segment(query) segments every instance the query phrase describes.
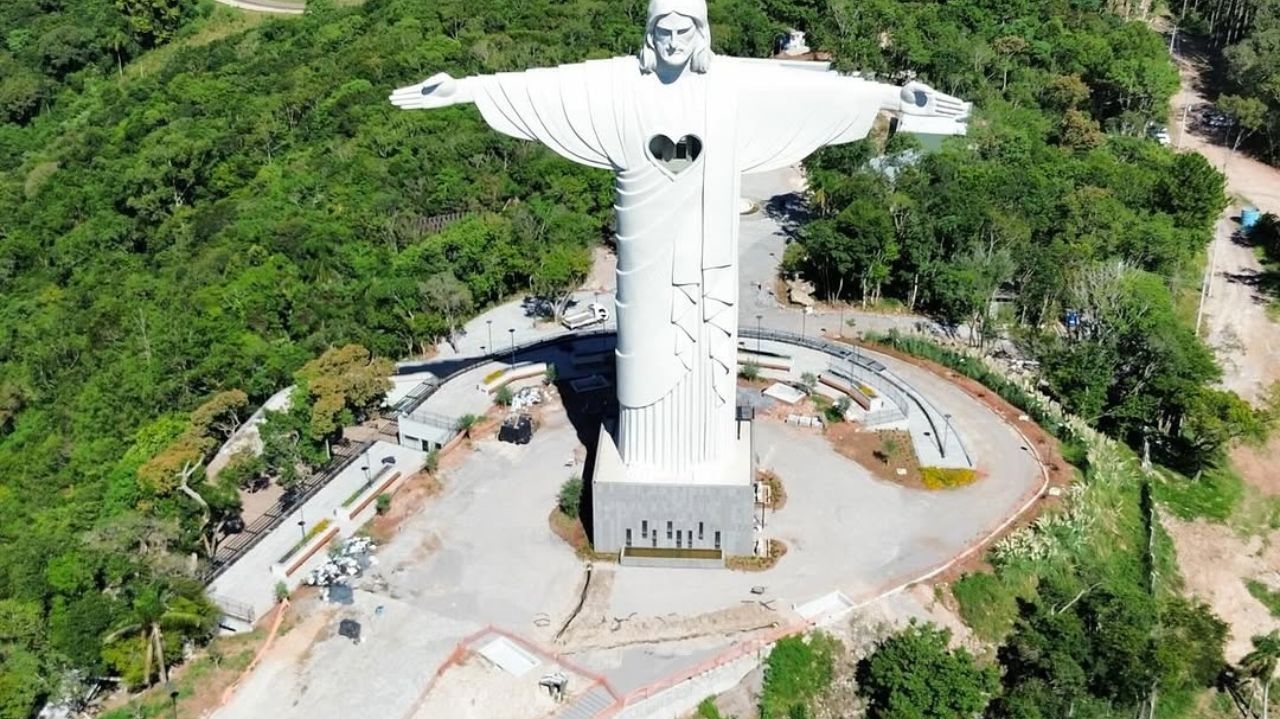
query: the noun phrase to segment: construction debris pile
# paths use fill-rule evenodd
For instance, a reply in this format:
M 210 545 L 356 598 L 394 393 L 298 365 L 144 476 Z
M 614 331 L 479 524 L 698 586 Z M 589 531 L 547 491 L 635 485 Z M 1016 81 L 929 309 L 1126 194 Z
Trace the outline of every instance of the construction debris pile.
M 377 545 L 367 537 L 355 536 L 347 539 L 331 550 L 328 561 L 310 572 L 304 581 L 309 586 L 327 587 L 337 584 L 345 585 L 350 578 L 359 578 L 366 568 L 377 563 L 376 558 L 370 555 Z

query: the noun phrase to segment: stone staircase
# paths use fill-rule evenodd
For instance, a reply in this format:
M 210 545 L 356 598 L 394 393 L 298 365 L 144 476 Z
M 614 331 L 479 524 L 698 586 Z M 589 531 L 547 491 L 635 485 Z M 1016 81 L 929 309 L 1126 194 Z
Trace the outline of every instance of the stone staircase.
M 579 697 L 555 715 L 555 719 L 594 719 L 602 714 L 614 704 L 615 700 L 613 696 L 603 684 L 596 684 L 587 692 Z

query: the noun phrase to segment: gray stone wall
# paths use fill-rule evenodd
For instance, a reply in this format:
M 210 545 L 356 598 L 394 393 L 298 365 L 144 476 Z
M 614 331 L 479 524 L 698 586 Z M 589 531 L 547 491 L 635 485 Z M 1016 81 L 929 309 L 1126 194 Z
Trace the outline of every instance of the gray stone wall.
M 752 484 L 724 485 L 665 484 L 606 481 L 593 483 L 592 516 L 594 546 L 597 551 L 614 552 L 622 550 L 626 544 L 627 529 L 631 530 L 631 544 L 635 547 L 714 549 L 716 532 L 720 533 L 720 547 L 726 556 L 751 555 L 754 549 L 753 530 L 754 493 Z

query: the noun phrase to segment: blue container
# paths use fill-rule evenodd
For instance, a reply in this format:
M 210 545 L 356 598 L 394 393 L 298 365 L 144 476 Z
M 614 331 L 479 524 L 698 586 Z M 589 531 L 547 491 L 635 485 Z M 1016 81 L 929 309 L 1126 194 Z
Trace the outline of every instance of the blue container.
M 1241 226 L 1245 229 L 1250 229 L 1256 225 L 1260 218 L 1261 214 L 1257 208 L 1244 208 L 1241 213 Z

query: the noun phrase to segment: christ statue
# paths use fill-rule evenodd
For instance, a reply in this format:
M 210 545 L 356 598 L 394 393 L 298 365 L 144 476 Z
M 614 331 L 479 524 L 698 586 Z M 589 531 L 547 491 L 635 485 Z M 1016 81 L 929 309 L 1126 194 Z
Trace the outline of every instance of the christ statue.
M 963 135 L 970 105 L 915 82 L 901 87 L 838 74 L 825 64 L 747 59 L 714 55 L 711 48 L 705 0 L 650 0 L 644 43 L 639 55 L 457 79 L 441 73 L 391 94 L 392 104 L 405 109 L 428 109 L 473 102 L 489 126 L 512 137 L 540 142 L 570 161 L 614 172 L 616 193 L 617 313 L 616 381 L 620 410 L 615 441 L 628 470 L 656 480 L 698 483 L 723 473 L 734 440 L 737 354 L 739 193 L 742 175 L 791 166 L 821 147 L 865 138 L 880 111 L 942 127 L 929 132 Z

